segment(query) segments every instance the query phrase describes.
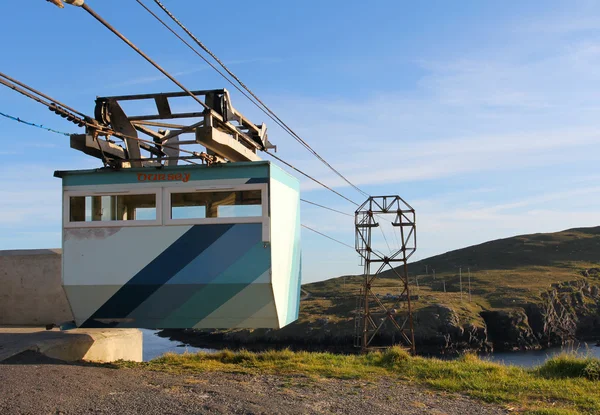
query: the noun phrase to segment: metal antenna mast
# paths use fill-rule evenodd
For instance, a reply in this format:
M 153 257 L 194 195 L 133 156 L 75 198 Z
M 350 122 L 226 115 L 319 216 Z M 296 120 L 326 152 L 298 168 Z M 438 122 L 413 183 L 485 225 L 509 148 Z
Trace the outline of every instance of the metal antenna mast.
M 371 196 L 355 211 L 355 248 L 361 258 L 361 263 L 364 267 L 364 276 L 362 288 L 357 303 L 357 309 L 355 317 L 355 346 L 360 348 L 365 352 L 375 347 L 377 335 L 381 333 L 387 322 L 391 323 L 394 333 L 399 333 L 401 342 L 415 352 L 414 332 L 413 325 L 411 299 L 408 276 L 407 261 L 416 250 L 416 233 L 415 210 L 399 196 Z M 401 245 L 399 249 L 387 255 L 382 254 L 373 247 L 372 229 L 380 226 L 379 220 L 391 219 L 391 225 L 400 232 L 401 240 Z M 372 290 L 384 270 L 390 276 L 399 278 L 401 291 L 392 306 L 386 306 L 383 300 Z M 402 301 L 407 305 L 407 314 L 398 314 L 397 309 Z

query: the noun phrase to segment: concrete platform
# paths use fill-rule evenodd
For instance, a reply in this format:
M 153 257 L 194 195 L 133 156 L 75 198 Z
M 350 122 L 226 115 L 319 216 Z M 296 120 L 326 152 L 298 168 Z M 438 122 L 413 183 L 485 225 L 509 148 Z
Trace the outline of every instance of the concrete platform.
M 20 250 L 0 251 L 0 325 L 25 326 L 45 326 L 49 324 L 60 324 L 71 321 L 74 319 L 61 283 L 61 249 L 38 249 L 36 250 Z
M 0 326 L 0 362 L 28 350 L 36 351 L 48 357 L 65 361 L 77 361 L 82 360 L 94 362 L 110 362 L 118 360 L 125 360 L 141 362 L 143 349 L 142 332 L 136 329 L 77 329 L 62 331 L 58 329 L 46 330 L 42 327 L 28 327 Z

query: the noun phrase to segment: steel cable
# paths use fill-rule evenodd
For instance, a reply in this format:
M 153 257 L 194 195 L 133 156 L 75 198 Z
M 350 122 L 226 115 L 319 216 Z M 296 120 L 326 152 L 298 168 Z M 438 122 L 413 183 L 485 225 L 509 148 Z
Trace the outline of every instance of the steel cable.
M 265 108 L 275 119 L 279 121 L 279 125 L 302 145 L 318 159 L 353 188 L 365 196 L 369 197 L 369 195 L 351 182 L 321 156 L 304 140 L 282 120 L 251 90 L 205 45 L 188 29 L 183 24 L 158 0 L 153 0 L 173 21 L 193 39 L 195 43 L 199 46 L 215 60 L 219 65 L 251 95 L 255 98 L 257 102 Z

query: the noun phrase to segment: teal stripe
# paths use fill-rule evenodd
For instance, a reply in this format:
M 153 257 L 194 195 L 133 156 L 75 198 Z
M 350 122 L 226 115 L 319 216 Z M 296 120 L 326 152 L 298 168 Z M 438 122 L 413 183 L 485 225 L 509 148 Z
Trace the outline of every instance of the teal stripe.
M 250 249 L 247 253 L 218 276 L 209 284 L 202 287 L 181 306 L 161 322 L 162 326 L 176 326 L 178 320 L 192 317 L 196 318 L 196 324 L 220 307 L 270 269 L 271 259 L 270 247 L 265 248 L 261 241 Z
M 241 179 L 264 178 L 269 177 L 269 162 L 241 162 L 237 163 L 226 163 L 209 166 L 204 165 L 194 166 L 175 166 L 159 168 L 136 168 L 117 170 L 105 169 L 55 172 L 55 176 L 63 177 L 63 186 L 73 186 L 138 183 L 138 174 L 156 174 L 175 175 L 180 174 L 184 175 L 189 174 L 189 181 L 195 181 L 229 179 Z M 169 183 L 169 181 L 144 181 L 144 183 Z
M 269 284 L 253 284 L 249 286 L 246 284 L 230 284 L 228 285 L 206 285 L 205 290 L 205 301 L 225 302 L 237 294 L 245 289 L 251 290 L 249 294 L 253 300 L 251 305 L 240 304 L 232 313 L 237 313 L 237 315 L 227 316 L 235 318 L 238 324 L 242 321 L 252 317 L 256 312 L 268 304 L 273 299 L 266 294 L 271 290 Z M 118 324 L 117 328 L 146 328 L 150 329 L 173 328 L 191 328 L 198 324 L 199 320 L 196 313 L 188 315 L 183 315 L 175 319 L 166 320 L 156 316 L 160 313 L 154 313 L 147 315 L 141 316 L 130 321 L 125 321 Z M 186 290 L 193 287 L 181 284 L 168 286 L 169 294 L 174 297 L 178 297 L 186 295 Z M 277 325 L 277 319 L 275 313 L 272 318 L 272 323 L 267 327 L 273 327 Z M 200 308 L 204 307 L 207 303 L 201 303 Z M 227 327 L 212 327 L 215 328 L 229 328 Z
M 300 184 L 297 178 L 289 174 L 274 164 L 270 164 L 270 176 L 272 180 L 275 180 L 298 192 L 300 191 Z
M 246 258 L 256 245 L 264 246 L 261 240 L 262 224 L 235 224 L 218 239 L 165 283 L 132 312 L 128 317 L 137 319 L 152 316 L 152 318 L 167 318 L 184 303 L 193 296 L 195 292 L 206 284 L 210 284 L 225 271 L 242 258 Z M 185 291 L 180 292 L 171 287 L 175 285 L 186 285 Z M 177 261 L 178 257 L 173 257 L 171 261 Z M 178 292 L 178 295 L 173 295 L 173 292 Z
M 212 283 L 219 280 L 223 274 L 246 258 L 250 258 L 258 263 L 263 261 L 261 255 L 265 250 L 262 240 L 262 223 L 254 224 L 236 224 L 196 258 L 190 262 L 167 282 L 167 284 L 187 284 L 191 283 L 200 284 Z M 245 274 L 246 268 L 236 269 L 239 274 Z M 269 266 L 270 257 L 267 257 L 266 270 Z M 227 283 L 238 282 L 232 280 Z
M 272 288 L 270 284 L 264 284 L 258 283 L 245 286 L 236 296 L 236 302 L 231 301 L 227 303 L 227 308 L 222 314 L 217 310 L 217 314 L 206 316 L 209 318 L 220 318 L 221 315 L 226 315 L 230 323 L 230 327 L 235 327 L 248 320 L 253 324 L 253 316 L 271 303 L 272 308 L 270 316 L 262 312 L 260 319 L 271 319 L 274 327 L 278 322 L 274 301 Z M 255 326 L 251 328 L 263 328 Z M 200 321 L 198 323 L 202 324 L 204 322 Z
M 213 280 L 213 283 L 220 284 L 243 283 L 251 283 L 271 268 L 271 251 L 269 247 L 265 248 L 263 242 L 259 242 L 252 247 L 247 253 L 229 267 L 226 270 Z

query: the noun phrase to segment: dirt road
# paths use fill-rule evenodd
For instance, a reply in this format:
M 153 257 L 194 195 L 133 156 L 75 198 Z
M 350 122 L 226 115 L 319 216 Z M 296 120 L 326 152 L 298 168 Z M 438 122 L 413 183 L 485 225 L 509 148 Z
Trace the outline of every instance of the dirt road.
M 180 375 L 136 369 L 117 369 L 81 364 L 64 364 L 28 352 L 0 365 L 0 414 L 240 414 L 334 414 L 487 415 L 506 414 L 504 410 L 460 396 L 436 392 L 403 382 L 385 379 L 376 382 L 359 380 L 312 379 L 301 376 L 254 375 L 211 372 L 192 375 Z

